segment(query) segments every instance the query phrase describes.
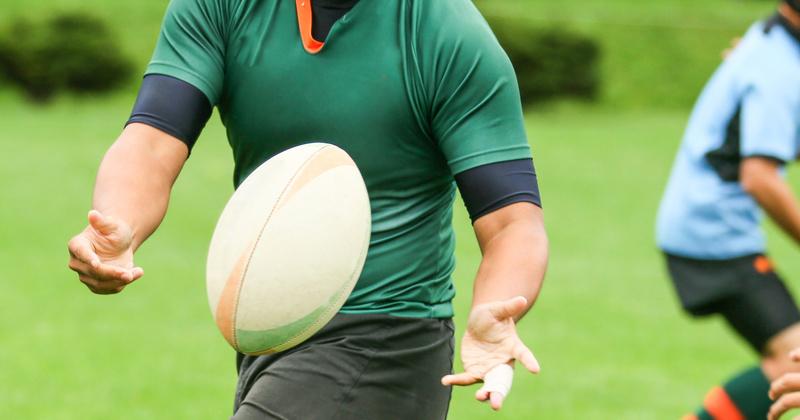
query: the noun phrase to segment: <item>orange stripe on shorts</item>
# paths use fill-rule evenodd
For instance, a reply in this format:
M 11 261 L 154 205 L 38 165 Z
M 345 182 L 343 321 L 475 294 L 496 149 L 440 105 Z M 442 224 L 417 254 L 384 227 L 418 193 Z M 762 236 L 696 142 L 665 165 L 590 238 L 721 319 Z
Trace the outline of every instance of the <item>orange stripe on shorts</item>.
M 772 262 L 768 258 L 764 256 L 758 256 L 754 261 L 754 267 L 756 271 L 762 274 L 766 274 L 772 272 L 774 269 Z

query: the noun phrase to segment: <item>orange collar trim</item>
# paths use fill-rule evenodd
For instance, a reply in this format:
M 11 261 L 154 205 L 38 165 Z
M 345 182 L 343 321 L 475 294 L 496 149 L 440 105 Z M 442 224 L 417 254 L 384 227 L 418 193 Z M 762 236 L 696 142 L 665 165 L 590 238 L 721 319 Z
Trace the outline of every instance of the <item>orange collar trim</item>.
M 312 18 L 313 14 L 311 2 L 313 0 L 296 0 L 296 5 L 299 28 L 304 49 L 311 54 L 316 54 L 320 52 L 324 46 L 324 42 L 319 41 L 313 38 L 312 31 Z

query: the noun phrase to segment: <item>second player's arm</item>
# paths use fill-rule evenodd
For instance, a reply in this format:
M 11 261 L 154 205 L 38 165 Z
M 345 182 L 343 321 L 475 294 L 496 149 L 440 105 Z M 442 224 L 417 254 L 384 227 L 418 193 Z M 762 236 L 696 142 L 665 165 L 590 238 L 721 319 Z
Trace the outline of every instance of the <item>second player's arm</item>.
M 103 159 L 98 172 L 88 226 L 70 241 L 70 268 L 77 272 L 81 281 L 95 293 L 106 294 L 119 292 L 128 284 L 141 276 L 144 272 L 133 265 L 133 253 L 156 229 L 165 215 L 172 187 L 188 155 L 188 147 L 179 140 L 159 130 L 147 125 L 134 123 L 127 126 L 119 138 L 110 148 Z
M 740 170 L 740 178 L 741 184 L 745 191 L 751 195 L 777 225 L 798 244 L 800 244 L 800 205 L 790 186 L 782 176 L 780 172 L 781 164 L 773 159 L 758 157 L 751 157 L 743 160 Z

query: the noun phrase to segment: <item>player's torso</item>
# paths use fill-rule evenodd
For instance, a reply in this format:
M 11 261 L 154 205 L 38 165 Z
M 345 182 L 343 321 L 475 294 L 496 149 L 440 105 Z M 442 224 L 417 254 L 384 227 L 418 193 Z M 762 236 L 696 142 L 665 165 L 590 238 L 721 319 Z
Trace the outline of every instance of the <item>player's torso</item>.
M 449 223 L 454 187 L 448 167 L 429 131 L 429 112 L 419 86 L 417 70 L 411 61 L 408 37 L 402 26 L 407 2 L 402 0 L 363 0 L 333 26 L 321 51 L 312 55 L 304 49 L 300 36 L 295 0 L 243 0 L 236 24 L 231 26 L 226 53 L 224 88 L 219 107 L 236 160 L 235 180 L 237 184 L 261 163 L 278 152 L 299 144 L 320 141 L 338 145 L 353 157 L 364 177 L 370 195 L 373 217 L 372 244 L 362 278 L 348 306 L 373 311 L 376 296 L 386 293 L 398 296 L 408 291 L 408 300 L 426 303 L 449 300 L 449 274 L 452 269 L 452 235 Z M 413 284 L 436 283 L 430 292 Z M 413 309 L 425 317 L 430 308 Z M 396 286 L 398 290 L 385 289 L 387 285 Z
M 408 96 L 415 83 L 407 78 L 408 68 L 397 27 L 398 7 L 387 7 L 397 1 L 377 2 L 361 1 L 332 28 L 322 52 L 311 54 L 304 49 L 299 34 L 294 0 L 252 0 L 243 2 L 250 8 L 229 36 L 226 54 L 224 92 L 219 106 L 237 159 L 237 178 L 242 178 L 266 157 L 297 144 L 313 141 L 327 141 L 341 146 L 354 157 L 370 183 L 376 186 L 399 181 L 401 187 L 409 187 L 419 182 L 420 177 L 440 177 L 447 174 L 445 164 L 428 132 L 428 116 L 424 104 L 416 102 Z

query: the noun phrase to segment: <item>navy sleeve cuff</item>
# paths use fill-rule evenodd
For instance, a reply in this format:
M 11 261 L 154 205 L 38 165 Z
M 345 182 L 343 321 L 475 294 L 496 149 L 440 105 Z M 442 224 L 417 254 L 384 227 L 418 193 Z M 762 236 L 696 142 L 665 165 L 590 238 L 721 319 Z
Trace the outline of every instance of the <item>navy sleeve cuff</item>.
M 151 126 L 179 139 L 186 144 L 190 151 L 210 117 L 213 109 L 205 95 L 200 90 L 188 83 L 173 77 L 157 74 L 151 74 L 144 77 L 138 96 L 131 115 L 126 125 L 133 123 L 141 123 Z
M 529 202 L 541 207 L 542 205 L 537 179 L 532 159 L 520 159 L 500 162 L 479 166 L 457 174 L 455 179 L 472 221 L 501 208 L 519 202 Z

